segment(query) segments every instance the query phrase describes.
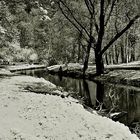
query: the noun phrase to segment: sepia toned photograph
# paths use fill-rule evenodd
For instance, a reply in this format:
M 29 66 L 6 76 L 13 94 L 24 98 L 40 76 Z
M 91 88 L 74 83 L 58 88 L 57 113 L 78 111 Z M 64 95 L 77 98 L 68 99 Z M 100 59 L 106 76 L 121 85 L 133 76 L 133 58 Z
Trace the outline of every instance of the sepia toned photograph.
M 0 0 L 0 140 L 140 140 L 140 0 Z

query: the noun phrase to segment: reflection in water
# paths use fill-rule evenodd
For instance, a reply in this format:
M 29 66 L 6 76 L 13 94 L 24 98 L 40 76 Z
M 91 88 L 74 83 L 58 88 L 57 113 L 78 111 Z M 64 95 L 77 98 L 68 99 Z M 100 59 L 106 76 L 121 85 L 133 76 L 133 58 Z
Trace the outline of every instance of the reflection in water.
M 84 100 L 85 104 L 89 104 L 87 105 L 91 106 L 90 93 L 89 89 L 88 84 L 84 79 L 82 82 L 83 86 L 83 90 L 85 90 L 83 92 L 87 94 L 84 94 Z M 80 90 L 81 87 L 78 89 L 80 89 L 79 93 L 82 92 L 81 88 Z M 80 80 L 77 82 L 81 83 Z
M 140 90 L 139 88 L 135 88 L 124 86 L 109 84 L 105 84 L 105 90 L 104 105 L 109 109 L 114 108 L 114 112 L 126 111 L 128 113 L 124 117 L 119 120 L 119 121 L 124 123 L 125 124 L 129 125 L 133 122 L 136 121 L 140 121 Z
M 62 77 L 54 75 L 47 75 L 45 71 L 37 70 L 30 70 L 25 71 L 22 71 L 22 74 L 25 74 L 34 76 L 38 77 L 42 77 L 58 86 L 59 86 L 63 87 L 65 91 L 67 91 L 72 92 L 74 97 L 79 97 L 83 99 L 85 104 L 95 109 L 96 108 L 100 107 L 101 104 L 103 109 L 104 108 L 105 108 L 110 111 L 110 110 L 113 112 L 117 112 L 126 111 L 127 113 L 128 114 L 121 118 L 120 119 L 119 121 L 125 124 L 129 125 L 133 122 L 136 121 L 140 121 L 140 89 L 138 88 L 133 88 L 131 87 L 118 85 L 105 83 L 106 84 L 103 84 L 99 82 L 96 83 L 91 81 L 86 80 L 84 81 L 81 79 L 74 79 L 67 77 Z
M 61 82 L 63 77 L 62 76 L 62 75 L 57 76 L 59 77 L 60 82 Z
M 96 82 L 97 86 L 96 84 L 96 106 L 98 107 L 102 107 L 104 95 L 104 85 L 100 82 Z

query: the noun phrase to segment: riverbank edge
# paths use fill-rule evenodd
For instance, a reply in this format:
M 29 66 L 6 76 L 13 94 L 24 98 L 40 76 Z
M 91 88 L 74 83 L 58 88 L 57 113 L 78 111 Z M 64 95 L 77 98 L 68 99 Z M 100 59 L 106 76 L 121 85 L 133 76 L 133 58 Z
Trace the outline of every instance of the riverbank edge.
M 24 65 L 20 65 L 8 66 L 5 68 L 11 72 L 15 72 L 23 70 L 28 70 L 41 69 L 46 69 L 47 66 L 45 65 L 32 65 L 26 64 Z
M 100 81 L 104 83 L 106 82 L 115 84 L 128 85 L 126 86 L 140 87 L 140 72 L 136 70 L 115 70 L 111 71 L 106 74 L 104 74 L 100 76 L 96 76 L 93 78 L 95 82 L 96 81 Z
M 96 82 L 101 82 L 105 83 L 105 82 L 109 83 L 118 84 L 127 85 L 131 86 L 138 87 L 140 86 L 140 73 L 139 69 L 134 69 L 136 70 L 130 69 L 129 70 L 127 66 L 125 70 L 125 67 L 121 68 L 112 68 L 114 69 L 109 68 L 105 68 L 105 73 L 100 76 L 97 76 L 96 73 L 95 68 L 94 66 L 87 69 L 85 76 L 83 78 L 82 67 L 82 66 L 78 68 L 75 69 L 69 68 L 69 65 L 67 68 L 63 65 L 62 65 L 57 66 L 56 64 L 56 67 L 50 69 L 50 67 L 47 67 L 48 74 L 49 73 L 54 75 L 55 74 L 56 74 L 60 76 L 66 76 L 75 78 L 86 79 Z M 58 67 L 62 66 L 62 71 L 60 72 Z
M 32 65 L 10 66 L 5 69 L 9 70 L 11 72 L 17 72 L 23 70 L 27 70 L 42 69 L 46 70 L 49 73 L 54 75 L 55 74 L 62 76 L 70 77 L 74 78 L 87 79 L 96 82 L 105 82 L 117 84 L 128 85 L 138 87 L 140 86 L 140 74 L 139 69 L 134 69 L 138 67 L 136 65 L 132 70 L 132 66 L 124 66 L 122 67 L 121 65 L 116 67 L 110 68 L 111 67 L 105 68 L 105 73 L 100 76 L 96 76 L 95 66 L 89 66 L 88 70 L 87 70 L 85 75 L 83 78 L 83 74 L 82 70 L 83 66 L 79 64 L 68 64 L 67 66 L 65 65 L 56 65 L 48 67 L 45 65 Z M 62 67 L 62 71 L 60 73 L 59 69 L 61 67 Z

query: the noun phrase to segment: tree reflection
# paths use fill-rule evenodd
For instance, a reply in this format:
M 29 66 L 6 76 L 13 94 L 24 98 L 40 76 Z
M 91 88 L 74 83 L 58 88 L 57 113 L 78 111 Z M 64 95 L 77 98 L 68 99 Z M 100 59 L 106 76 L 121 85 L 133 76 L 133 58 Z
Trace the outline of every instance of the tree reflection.
M 58 75 L 60 81 L 62 81 L 62 75 Z
M 96 82 L 97 85 L 96 90 L 96 109 L 99 110 L 103 108 L 104 108 L 103 100 L 104 96 L 104 84 L 103 84 L 100 82 Z
M 83 80 L 83 85 L 85 96 L 85 103 L 90 106 L 92 106 L 90 95 L 89 87 L 87 82 L 85 81 L 87 80 Z

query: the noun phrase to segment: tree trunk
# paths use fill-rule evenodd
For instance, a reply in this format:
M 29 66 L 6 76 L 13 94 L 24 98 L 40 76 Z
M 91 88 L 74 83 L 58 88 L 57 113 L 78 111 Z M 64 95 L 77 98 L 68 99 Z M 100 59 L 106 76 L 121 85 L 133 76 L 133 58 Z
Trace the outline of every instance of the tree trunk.
M 95 55 L 96 69 L 96 74 L 99 75 L 103 74 L 104 72 L 104 67 L 103 58 L 101 54 L 99 54 L 99 52 L 95 50 Z
M 96 82 L 97 85 L 96 90 L 96 104 L 97 110 L 99 110 L 103 109 L 102 106 L 103 108 L 103 104 L 104 92 L 104 84 L 103 84 L 100 82 Z
M 88 44 L 85 58 L 84 63 L 83 72 L 83 76 L 85 76 L 85 73 L 88 67 L 88 63 L 90 54 L 90 50 L 91 48 L 92 42 L 88 42 L 90 43 Z
M 80 62 L 81 54 L 81 44 L 79 42 L 78 47 L 78 55 L 77 62 L 79 63 Z
M 81 44 L 82 34 L 82 30 L 79 34 L 78 41 L 78 56 L 77 61 L 79 64 L 81 57 Z
M 131 46 L 131 56 L 130 61 L 132 61 L 130 62 L 135 61 L 135 46 Z
M 106 52 L 105 55 L 106 64 L 109 65 L 108 58 L 108 54 Z
M 104 72 L 104 65 L 102 55 L 101 57 L 100 55 L 96 57 L 96 74 L 99 75 L 103 74 Z
M 75 62 L 75 51 L 76 53 L 75 49 L 76 47 L 74 43 L 72 50 L 71 58 L 72 62 Z
M 126 63 L 126 60 L 124 47 L 122 44 L 121 49 L 121 57 L 122 63 Z
M 119 61 L 119 51 L 116 45 L 115 46 L 115 56 L 116 62 L 118 65 Z
M 103 39 L 105 30 L 105 9 L 104 5 L 105 7 L 105 2 L 104 0 L 100 0 L 100 9 L 99 24 L 99 29 L 97 42 L 95 46 L 96 46 L 95 51 L 95 55 L 96 69 L 96 74 L 99 75 L 103 74 L 104 72 L 104 68 L 103 57 L 102 59 L 103 54 L 101 54 L 102 46 Z

